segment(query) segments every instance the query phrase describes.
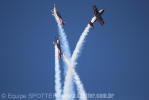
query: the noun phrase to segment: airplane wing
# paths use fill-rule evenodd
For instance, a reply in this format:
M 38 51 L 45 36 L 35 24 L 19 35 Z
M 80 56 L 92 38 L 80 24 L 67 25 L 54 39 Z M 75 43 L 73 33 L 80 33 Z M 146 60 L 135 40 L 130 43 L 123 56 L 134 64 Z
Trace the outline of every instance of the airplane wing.
M 61 58 L 62 53 L 60 45 L 60 43 L 58 47 L 59 53 L 59 58 Z
M 60 60 L 61 57 L 59 47 L 58 50 L 58 57 Z
M 98 18 L 99 23 L 103 26 L 104 24 L 104 22 L 101 16 L 100 18 Z
M 58 17 L 62 19 L 61 15 L 57 10 L 57 16 L 60 16 Z
M 98 14 L 99 13 L 97 8 L 95 4 L 93 7 L 93 9 L 94 15 L 97 16 Z
M 104 13 L 104 9 L 100 9 L 102 10 L 99 10 L 100 15 L 102 15 Z

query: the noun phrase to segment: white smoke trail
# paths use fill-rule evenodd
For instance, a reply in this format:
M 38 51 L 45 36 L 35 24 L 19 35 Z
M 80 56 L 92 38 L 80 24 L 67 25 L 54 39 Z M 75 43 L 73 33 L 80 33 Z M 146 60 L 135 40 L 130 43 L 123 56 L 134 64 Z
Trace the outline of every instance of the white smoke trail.
M 77 91 L 79 92 L 80 96 L 80 100 L 87 100 L 86 92 L 85 92 L 82 82 L 81 82 L 79 77 L 75 71 L 73 67 L 72 70 L 72 72 L 74 76 L 75 82 L 77 85 Z
M 83 100 L 87 100 L 86 94 L 82 83 L 81 82 L 79 77 L 75 71 L 73 66 L 72 68 L 68 68 L 68 70 L 66 74 L 64 86 L 63 95 L 63 100 L 69 100 L 69 98 L 67 98 L 68 94 L 71 95 L 73 92 L 70 93 L 69 88 L 70 88 L 72 84 L 71 85 L 72 81 L 72 73 L 73 73 L 76 85 L 77 85 L 77 89 L 79 93 L 81 96 L 81 98 L 79 99 Z M 88 31 L 89 32 L 90 27 L 89 23 L 83 32 L 77 44 L 72 56 L 71 61 L 74 63 L 77 59 L 81 50 L 81 49 L 83 45 L 84 40 L 87 35 Z M 55 11 L 54 10 L 54 15 L 57 22 L 58 23 L 59 31 L 61 37 L 62 45 L 63 45 L 62 48 L 64 52 L 65 50 L 65 52 L 69 59 L 70 57 L 70 51 L 67 39 L 63 29 L 62 26 L 61 26 Z
M 90 27 L 89 23 L 87 26 L 80 37 L 78 42 L 77 43 L 76 47 L 72 55 L 72 61 L 75 62 L 76 62 L 77 59 L 80 53 L 83 46 L 84 40 L 85 42 L 85 37 L 86 37 L 89 31 Z
M 85 40 L 85 36 L 86 37 L 88 32 L 89 32 L 90 27 L 89 23 L 87 26 L 80 37 L 80 38 L 73 53 L 72 57 L 70 61 L 72 62 L 72 65 L 69 65 L 69 69 L 67 75 L 66 74 L 66 79 L 68 79 L 69 81 L 70 77 L 70 76 L 68 75 L 73 73 L 76 85 L 77 85 L 77 91 L 79 92 L 80 96 L 80 100 L 87 100 L 86 92 L 85 91 L 82 83 L 79 77 L 75 71 L 74 67 L 75 69 L 75 65 L 73 65 L 73 62 L 74 64 L 77 59 L 81 51 L 81 49 Z M 69 88 L 69 85 L 65 86 L 67 87 L 63 87 L 65 88 Z
M 72 93 L 70 93 L 70 89 L 69 89 L 71 85 L 72 79 L 72 73 L 70 68 L 68 68 L 68 70 L 66 74 L 64 85 L 62 98 L 64 99 L 62 100 L 72 100 L 74 98 L 72 97 L 74 92 Z
M 60 72 L 61 74 L 60 67 L 58 56 L 58 49 L 56 45 L 55 46 L 55 92 L 56 100 L 61 100 L 62 96 L 61 98 L 62 91 L 61 87 L 61 83 L 60 80 L 61 82 Z
M 70 79 L 72 78 L 70 77 L 72 73 L 73 73 L 75 81 L 77 88 L 78 93 L 79 91 L 80 96 L 80 100 L 87 100 L 86 92 L 85 91 L 82 83 L 79 77 L 75 71 L 75 65 L 73 65 L 71 66 L 70 64 L 69 69 L 66 75 L 66 80 L 71 80 Z M 88 32 L 89 32 L 90 27 L 89 23 L 87 26 L 80 37 L 80 38 L 73 53 L 71 60 L 72 64 L 75 63 L 75 62 L 78 57 L 84 42 L 85 38 L 86 37 Z M 66 81 L 67 84 L 66 85 L 65 87 L 64 85 L 64 89 L 67 88 L 65 89 L 69 88 L 69 81 L 68 82 Z M 65 94 L 64 97 L 66 97 L 69 95 L 67 94 Z M 66 93 L 64 92 L 68 93 L 68 90 L 66 90 L 66 91 L 63 92 Z M 65 98 L 63 99 L 67 100 Z
M 85 37 L 86 37 L 88 32 L 89 32 L 90 27 L 89 23 L 87 26 L 80 37 L 78 42 L 77 43 L 76 47 L 72 55 L 71 61 L 73 62 L 71 63 L 75 63 L 80 53 L 83 46 L 84 40 L 85 42 Z M 73 66 L 72 70 L 76 84 L 77 84 L 77 90 L 79 91 L 80 97 L 81 100 L 87 100 L 86 92 L 85 92 L 82 82 L 81 82 L 79 77 L 75 71 L 75 69 L 74 71 L 75 66 Z
M 63 96 L 63 100 L 71 100 L 69 99 L 73 100 L 73 97 L 72 99 L 70 95 L 69 97 L 67 96 L 68 94 L 71 95 L 74 94 L 73 87 L 72 75 L 70 71 L 69 72 L 69 68 L 65 65 L 65 68 L 64 69 L 66 73 L 65 78 L 64 85 L 63 94 L 62 98 Z M 56 9 L 55 8 L 53 13 L 55 14 L 53 14 L 57 23 L 58 23 L 58 28 L 59 32 L 60 40 L 62 44 L 61 47 L 62 45 L 62 52 L 63 50 L 70 59 L 71 55 L 70 51 L 69 46 L 66 35 L 62 27 L 60 21 L 59 23 L 59 19 L 56 13 Z
M 67 63 L 68 66 L 69 66 L 69 72 L 67 72 L 71 74 L 72 73 L 74 75 L 75 82 L 77 87 L 77 90 L 79 93 L 80 94 L 80 100 L 87 100 L 86 94 L 82 83 L 81 83 L 79 76 L 77 74 L 75 71 L 74 67 L 77 63 L 73 63 L 70 58 L 70 60 L 65 55 L 63 56 L 64 61 Z M 67 86 L 66 88 L 68 88 Z M 69 74 L 68 74 L 69 75 Z M 67 77 L 67 76 L 66 77 Z M 69 76 L 68 76 L 69 77 Z

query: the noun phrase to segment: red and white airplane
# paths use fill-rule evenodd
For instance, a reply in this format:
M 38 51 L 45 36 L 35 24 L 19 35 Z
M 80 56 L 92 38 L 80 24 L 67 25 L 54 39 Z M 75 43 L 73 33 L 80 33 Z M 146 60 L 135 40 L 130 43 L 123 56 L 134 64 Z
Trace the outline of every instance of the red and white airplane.
M 90 22 L 89 23 L 92 28 L 94 28 L 93 22 L 94 23 L 97 19 L 102 26 L 104 25 L 104 21 L 103 20 L 102 15 L 104 11 L 104 9 L 102 9 L 98 11 L 98 8 L 97 10 L 96 5 L 93 5 L 94 16 Z
M 55 42 L 56 47 L 57 45 L 58 51 L 58 58 L 60 59 L 62 55 L 62 53 L 60 44 L 60 40 L 56 39 Z
M 59 12 L 57 10 L 55 4 L 54 5 L 54 9 L 52 11 L 53 15 L 52 13 L 53 16 L 55 12 L 58 17 L 59 21 L 62 26 L 67 23 L 63 21 L 61 16 Z

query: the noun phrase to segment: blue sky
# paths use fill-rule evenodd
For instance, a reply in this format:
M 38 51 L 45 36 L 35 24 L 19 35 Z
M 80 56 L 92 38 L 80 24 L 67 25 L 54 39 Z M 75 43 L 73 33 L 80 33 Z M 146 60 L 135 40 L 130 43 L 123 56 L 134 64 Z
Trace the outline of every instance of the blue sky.
M 95 22 L 95 29 L 90 31 L 81 55 L 78 60 L 78 64 L 76 70 L 79 75 L 87 93 L 105 93 L 110 92 L 115 93 L 115 97 L 112 99 L 119 100 L 146 100 L 148 97 L 149 82 L 148 77 L 149 43 L 148 19 L 149 15 L 148 10 L 148 1 L 144 0 L 137 0 L 133 1 L 127 0 L 65 0 L 15 0 L 1 0 L 0 3 L 0 47 L 1 45 L 0 54 L 0 93 L 5 93 L 9 92 L 16 93 L 43 92 L 47 92 L 54 93 L 54 48 L 53 43 L 54 37 L 58 32 L 56 23 L 50 11 L 53 7 L 54 2 L 55 3 L 63 18 L 67 23 L 64 27 L 65 31 L 67 35 L 70 46 L 71 52 L 73 51 L 81 33 L 82 33 L 88 22 L 93 16 L 92 5 L 95 4 L 99 9 L 104 7 L 105 11 L 103 17 L 105 24 L 103 28 L 99 23 Z

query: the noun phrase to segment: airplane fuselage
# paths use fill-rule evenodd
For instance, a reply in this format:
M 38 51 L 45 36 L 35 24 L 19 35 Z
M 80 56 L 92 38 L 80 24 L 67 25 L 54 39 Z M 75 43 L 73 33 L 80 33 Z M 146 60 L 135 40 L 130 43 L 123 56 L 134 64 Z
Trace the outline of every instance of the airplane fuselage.
M 93 22 L 94 23 L 97 19 L 102 26 L 104 25 L 104 22 L 101 15 L 103 14 L 104 10 L 105 9 L 102 9 L 98 10 L 94 4 L 93 8 L 94 16 L 92 19 L 89 23 L 92 28 L 94 28 Z

